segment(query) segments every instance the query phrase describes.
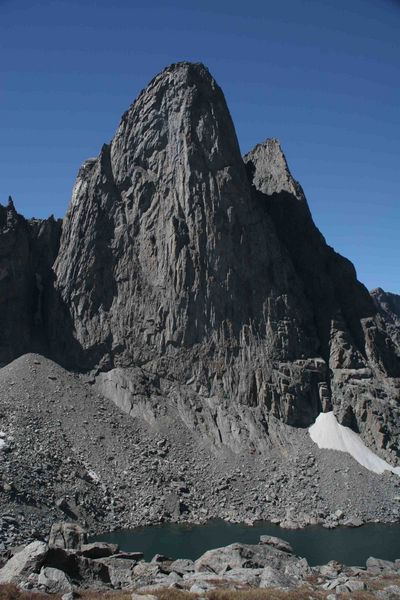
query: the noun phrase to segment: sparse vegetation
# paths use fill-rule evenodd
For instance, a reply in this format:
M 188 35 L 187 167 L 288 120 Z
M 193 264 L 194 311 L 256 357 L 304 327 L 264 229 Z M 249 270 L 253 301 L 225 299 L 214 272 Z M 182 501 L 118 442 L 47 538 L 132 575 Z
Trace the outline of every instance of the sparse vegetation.
M 0 584 L 0 600 L 49 600 L 50 595 L 43 593 L 33 592 L 26 590 L 22 590 L 13 584 Z M 59 597 L 54 595 L 51 597 L 55 600 L 59 600 Z
M 319 592 L 311 591 L 309 587 L 303 587 L 293 590 L 283 590 L 271 588 L 267 589 L 258 589 L 237 591 L 227 590 L 217 590 L 209 592 L 207 596 L 208 600 L 308 600 L 312 598 L 316 600 L 324 600 L 327 594 L 326 592 L 318 591 Z
M 309 585 L 305 585 L 296 589 L 286 590 L 274 588 L 260 589 L 218 589 L 207 592 L 203 595 L 209 600 L 325 600 L 332 591 L 316 589 Z M 369 590 L 351 592 L 338 594 L 338 600 L 373 600 L 377 598 L 376 592 L 391 586 L 400 586 L 400 577 L 392 576 L 384 576 L 368 581 Z M 22 590 L 13 584 L 1 584 L 0 589 L 0 600 L 61 600 L 60 595 L 52 595 L 25 590 Z M 83 600 L 131 600 L 131 591 L 126 590 L 102 592 L 93 590 L 82 590 L 78 596 Z M 195 600 L 199 598 L 198 594 L 179 589 L 169 588 L 150 592 L 159 600 Z

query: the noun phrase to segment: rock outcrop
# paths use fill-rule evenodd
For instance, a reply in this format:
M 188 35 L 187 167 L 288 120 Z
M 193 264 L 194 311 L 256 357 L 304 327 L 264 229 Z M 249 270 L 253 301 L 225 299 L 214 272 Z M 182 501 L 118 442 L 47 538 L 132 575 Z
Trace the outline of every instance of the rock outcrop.
M 0 569 L 0 583 L 19 583 L 29 576 L 33 572 L 39 571 L 45 559 L 47 552 L 47 545 L 41 541 L 34 541 L 18 552 L 7 561 L 6 565 Z
M 264 204 L 274 224 L 281 243 L 287 250 L 300 281 L 312 313 L 318 341 L 317 353 L 323 360 L 329 372 L 323 392 L 325 400 L 324 410 L 331 404 L 341 423 L 361 432 L 367 441 L 376 448 L 386 447 L 398 454 L 399 449 L 395 441 L 399 432 L 399 385 L 400 365 L 397 352 L 384 318 L 379 313 L 366 288 L 357 279 L 353 264 L 330 248 L 313 222 L 302 188 L 292 177 L 278 141 L 273 139 L 260 144 L 244 158 L 253 187 L 253 192 L 258 201 Z
M 61 227 L 61 221 L 57 221 L 52 217 L 46 220 L 33 219 L 28 221 L 16 212 L 12 199 L 10 198 L 7 206 L 0 206 L 0 364 L 4 364 L 31 350 L 46 351 L 48 315 L 51 310 L 49 303 L 54 276 L 52 272 L 52 266 L 58 250 Z
M 1 210 L 3 269 L 12 284 L 0 288 L 4 295 L 2 356 L 4 362 L 42 342 L 50 356 L 69 368 L 95 371 L 97 389 L 134 417 L 138 412 L 151 422 L 157 420 L 160 411 L 182 420 L 186 426 L 218 447 L 264 452 L 273 437 L 279 438 L 279 422 L 300 428 L 310 426 L 322 410 L 334 410 L 340 422 L 359 431 L 367 442 L 393 462 L 400 453 L 397 440 L 400 432 L 399 395 L 400 360 L 393 333 L 364 286 L 358 282 L 353 265 L 328 246 L 313 222 L 303 190 L 292 177 L 278 141 L 268 140 L 241 159 L 236 133 L 222 92 L 203 64 L 181 63 L 169 66 L 150 83 L 124 115 L 112 141 L 102 147 L 99 157 L 86 161 L 79 172 L 60 237 L 58 222 L 28 223 L 16 214 L 12 205 Z M 20 313 L 21 341 L 13 345 L 10 325 Z M 35 334 L 36 314 L 46 339 Z M 31 303 L 41 285 L 47 293 Z M 54 283 L 49 267 L 54 256 Z
M 377 288 L 371 291 L 371 296 L 379 312 L 385 320 L 387 329 L 391 336 L 393 341 L 397 348 L 398 355 L 400 355 L 400 296 L 394 293 L 386 292 L 380 288 Z
M 144 380 L 148 397 L 165 395 L 159 377 L 175 382 L 175 392 L 192 413 L 193 405 L 206 415 L 210 403 L 224 413 L 219 421 L 242 420 L 247 430 L 252 429 L 250 414 L 257 413 L 256 421 L 267 428 L 271 416 L 293 426 L 310 426 L 320 411 L 333 408 L 342 422 L 360 431 L 373 447 L 397 452 L 398 410 L 400 362 L 383 320 L 364 286 L 358 282 L 353 265 L 330 248 L 314 224 L 303 191 L 291 175 L 277 140 L 266 140 L 242 160 L 231 119 L 221 90 L 203 65 L 182 63 L 171 66 L 154 79 L 125 114 L 111 144 L 104 146 L 99 157 L 86 162 L 79 173 L 63 229 L 58 257 L 55 264 L 56 287 L 69 314 L 77 342 L 70 362 L 109 372 L 101 377 L 101 390 L 136 408 Z M 229 445 L 230 427 L 227 435 L 219 428 L 214 437 Z M 251 442 L 258 446 L 263 433 L 258 431 Z M 168 402 L 175 402 L 170 392 Z

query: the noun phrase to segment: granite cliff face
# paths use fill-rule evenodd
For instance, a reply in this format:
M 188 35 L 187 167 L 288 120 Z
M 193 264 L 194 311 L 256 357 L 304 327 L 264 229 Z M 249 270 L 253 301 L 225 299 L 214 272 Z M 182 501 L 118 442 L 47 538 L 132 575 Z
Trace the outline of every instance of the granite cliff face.
M 396 344 L 386 318 L 357 279 L 353 265 L 330 248 L 314 224 L 302 188 L 292 177 L 277 140 L 266 140 L 242 159 L 234 128 L 222 91 L 203 65 L 180 63 L 166 69 L 153 80 L 124 115 L 112 141 L 80 168 L 53 265 L 54 285 L 50 281 L 49 262 L 58 243 L 55 224 L 28 224 L 9 208 L 1 210 L 4 240 L 13 239 L 3 253 L 5 264 L 18 264 L 18 284 L 1 293 L 15 293 L 19 304 L 12 309 L 25 315 L 20 324 L 24 343 L 2 352 L 5 361 L 27 350 L 31 343 L 32 315 L 36 314 L 30 306 L 36 268 L 46 282 L 47 321 L 44 325 L 49 355 L 73 369 L 95 370 L 97 388 L 130 414 L 145 414 L 150 421 L 171 410 L 192 430 L 210 439 L 214 445 L 263 451 L 278 434 L 280 421 L 300 428 L 310 425 L 321 411 L 333 409 L 341 422 L 360 431 L 369 444 L 393 460 L 400 454 L 397 440 L 400 429 L 399 398 L 400 361 Z M 33 259 L 30 247 L 38 247 Z
M 380 288 L 377 288 L 371 291 L 371 296 L 379 312 L 386 323 L 386 327 L 391 336 L 394 343 L 397 348 L 397 353 L 400 357 L 400 296 L 389 292 L 386 292 Z
M 104 369 L 134 365 L 182 383 L 190 381 L 189 392 L 201 390 L 203 396 L 255 407 L 264 402 L 276 416 L 294 424 L 307 425 L 319 411 L 318 381 L 320 365 L 315 366 L 316 346 L 315 332 L 306 299 L 287 252 L 281 245 L 265 207 L 253 198 L 231 119 L 222 92 L 202 65 L 180 64 L 167 69 L 150 84 L 124 116 L 111 145 L 104 147 L 99 158 L 85 165 L 79 174 L 70 208 L 64 222 L 60 250 L 55 266 L 58 290 L 71 315 L 82 358 L 90 368 L 98 364 Z M 292 362 L 301 359 L 301 366 L 291 365 L 293 389 L 284 392 L 281 373 L 272 369 L 272 361 Z M 310 357 L 312 370 L 304 371 L 304 364 Z M 303 396 L 304 402 L 294 402 L 294 393 Z
M 317 352 L 323 359 L 329 370 L 327 382 L 330 402 L 341 423 L 363 433 L 367 440 L 378 447 L 390 447 L 398 454 L 398 440 L 399 362 L 393 335 L 393 329 L 388 322 L 387 315 L 378 311 L 367 290 L 357 279 L 353 265 L 327 245 L 323 237 L 314 224 L 301 186 L 291 176 L 284 156 L 278 142 L 274 140 L 267 140 L 244 157 L 255 196 L 265 204 L 281 243 L 288 251 L 292 263 L 300 280 L 312 312 L 318 340 Z
M 46 331 L 50 307 L 48 303 L 53 280 L 52 265 L 58 250 L 61 227 L 61 221 L 57 221 L 52 217 L 46 220 L 26 220 L 16 212 L 12 199 L 10 198 L 7 206 L 0 206 L 0 364 L 5 364 L 17 356 L 35 349 L 43 352 L 47 344 Z

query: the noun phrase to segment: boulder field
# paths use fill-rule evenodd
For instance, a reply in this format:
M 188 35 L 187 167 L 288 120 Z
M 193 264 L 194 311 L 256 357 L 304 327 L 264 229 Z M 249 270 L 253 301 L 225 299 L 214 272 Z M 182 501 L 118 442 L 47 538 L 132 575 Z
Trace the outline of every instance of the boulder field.
M 297 591 L 310 597 L 332 599 L 354 592 L 369 592 L 367 598 L 379 598 L 383 600 L 400 597 L 400 561 L 392 562 L 369 557 L 365 567 L 346 567 L 334 561 L 322 566 L 310 567 L 305 559 L 295 555 L 290 545 L 283 540 L 270 536 L 261 536 L 259 544 L 254 545 L 235 543 L 225 547 L 209 550 L 195 561 L 182 558 L 173 560 L 161 555 L 155 555 L 150 562 L 145 562 L 140 552 L 120 552 L 117 545 L 102 543 L 87 543 L 85 531 L 76 523 L 58 523 L 53 525 L 47 542 L 35 541 L 16 552 L 0 570 L 0 584 L 16 584 L 26 590 L 62 595 L 63 600 L 69 600 L 86 589 L 98 591 L 123 590 L 132 592 L 132 600 L 157 599 L 161 590 L 168 589 L 191 592 L 194 598 L 202 597 L 214 590 L 248 591 L 256 589 L 265 590 Z

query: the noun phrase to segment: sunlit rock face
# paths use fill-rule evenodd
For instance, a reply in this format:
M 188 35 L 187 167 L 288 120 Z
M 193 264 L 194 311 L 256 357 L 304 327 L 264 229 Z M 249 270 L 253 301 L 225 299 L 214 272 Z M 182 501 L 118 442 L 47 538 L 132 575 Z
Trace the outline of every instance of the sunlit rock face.
M 400 361 L 384 317 L 358 279 L 352 264 L 329 247 L 313 222 L 302 187 L 292 177 L 278 140 L 266 140 L 242 159 L 235 131 L 222 91 L 203 64 L 181 63 L 172 65 L 155 77 L 123 116 L 112 143 L 104 145 L 98 157 L 84 162 L 76 181 L 53 268 L 54 282 L 47 294 L 47 350 L 53 358 L 72 368 L 101 370 L 99 385 L 105 394 L 114 395 L 118 405 L 133 413 L 139 397 L 146 414 L 157 414 L 153 406 L 175 407 L 183 421 L 216 443 L 238 448 L 242 444 L 263 447 L 278 421 L 299 427 L 308 427 L 321 411 L 334 411 L 340 423 L 360 431 L 366 442 L 391 454 L 398 453 Z
M 85 163 L 78 177 L 69 211 L 64 221 L 60 252 L 55 265 L 58 291 L 69 310 L 84 360 L 91 360 L 105 368 L 135 364 L 144 365 L 153 372 L 167 373 L 183 382 L 193 379 L 208 396 L 217 394 L 250 406 L 264 404 L 279 417 L 295 424 L 307 424 L 319 409 L 318 384 L 321 367 L 303 370 L 303 363 L 317 355 L 318 341 L 307 301 L 286 249 L 282 247 L 266 209 L 253 195 L 223 94 L 205 67 L 195 64 L 182 63 L 168 68 L 151 82 L 124 116 L 111 144 L 104 147 L 98 159 Z M 272 367 L 274 361 L 287 362 L 293 389 L 285 383 L 285 375 Z M 296 409 L 295 396 L 303 398 Z M 303 361 L 301 365 L 291 364 L 297 360 Z

